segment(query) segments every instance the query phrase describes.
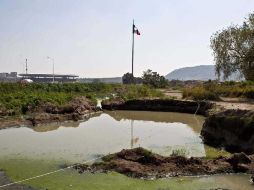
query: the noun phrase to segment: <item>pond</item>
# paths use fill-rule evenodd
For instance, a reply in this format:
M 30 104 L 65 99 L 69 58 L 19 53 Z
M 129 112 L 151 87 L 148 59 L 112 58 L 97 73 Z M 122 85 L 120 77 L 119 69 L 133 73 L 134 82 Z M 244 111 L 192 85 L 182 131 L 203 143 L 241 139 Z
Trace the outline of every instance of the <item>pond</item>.
M 56 170 L 63 166 L 85 162 L 99 158 L 103 155 L 120 151 L 125 148 L 143 147 L 160 154 L 168 156 L 173 153 L 184 155 L 188 157 L 192 156 L 207 157 L 215 157 L 221 155 L 227 155 L 228 153 L 204 145 L 199 135 L 204 121 L 204 117 L 181 113 L 132 111 L 113 111 L 94 115 L 86 121 L 78 122 L 69 122 L 58 124 L 42 125 L 31 128 L 24 127 L 16 128 L 12 128 L 0 130 L 0 169 L 5 171 L 12 181 L 20 180 Z M 249 175 L 226 175 L 203 177 L 184 177 L 164 179 L 149 181 L 129 178 L 116 173 L 102 174 L 79 174 L 71 168 L 63 171 L 29 181 L 23 182 L 37 189 L 107 189 L 196 189 L 208 189 L 220 187 L 226 188 L 234 190 L 241 189 L 254 189 L 248 182 Z

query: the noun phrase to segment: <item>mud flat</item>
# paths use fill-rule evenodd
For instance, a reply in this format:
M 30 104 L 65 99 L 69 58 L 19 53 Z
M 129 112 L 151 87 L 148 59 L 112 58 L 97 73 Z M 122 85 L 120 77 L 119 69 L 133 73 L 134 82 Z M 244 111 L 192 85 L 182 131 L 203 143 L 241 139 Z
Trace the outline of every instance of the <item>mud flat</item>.
M 125 149 L 117 153 L 106 156 L 102 158 L 103 162 L 95 163 L 91 166 L 85 165 L 78 165 L 74 168 L 80 173 L 88 171 L 93 172 L 102 172 L 115 171 L 130 177 L 141 178 L 159 178 L 181 176 L 191 176 L 210 175 L 214 174 L 237 173 L 239 172 L 244 173 L 254 173 L 254 156 L 248 156 L 243 153 L 237 153 L 230 157 L 221 157 L 213 159 L 190 157 L 192 158 L 187 158 L 182 156 L 174 155 L 167 157 L 162 156 L 151 152 L 145 149 L 141 148 L 136 148 L 134 149 Z

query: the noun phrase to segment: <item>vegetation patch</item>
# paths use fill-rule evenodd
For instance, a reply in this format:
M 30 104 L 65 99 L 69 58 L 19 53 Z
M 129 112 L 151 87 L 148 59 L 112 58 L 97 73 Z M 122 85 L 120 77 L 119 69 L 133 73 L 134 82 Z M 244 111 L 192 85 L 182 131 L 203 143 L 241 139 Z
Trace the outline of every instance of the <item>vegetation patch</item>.
M 219 100 L 219 95 L 215 93 L 208 90 L 207 90 L 201 86 L 200 87 L 188 88 L 184 89 L 183 92 L 183 98 L 190 98 L 194 100 Z
M 22 115 L 27 113 L 27 111 L 32 110 L 49 103 L 57 107 L 65 105 L 71 101 L 75 98 L 80 96 L 85 97 L 94 104 L 96 103 L 96 98 L 118 96 L 126 100 L 137 98 L 148 97 L 162 97 L 163 95 L 160 91 L 151 88 L 147 86 L 141 85 L 128 85 L 114 84 L 92 83 L 87 84 L 85 83 L 66 83 L 62 84 L 40 83 L 25 84 L 13 83 L 0 83 L 0 116 L 5 116 Z
M 188 98 L 198 100 L 219 100 L 219 97 L 241 98 L 252 99 L 254 99 L 254 83 L 249 81 L 243 82 L 236 82 L 232 81 L 226 82 L 209 81 L 204 83 L 193 87 L 185 87 L 183 90 L 183 98 Z

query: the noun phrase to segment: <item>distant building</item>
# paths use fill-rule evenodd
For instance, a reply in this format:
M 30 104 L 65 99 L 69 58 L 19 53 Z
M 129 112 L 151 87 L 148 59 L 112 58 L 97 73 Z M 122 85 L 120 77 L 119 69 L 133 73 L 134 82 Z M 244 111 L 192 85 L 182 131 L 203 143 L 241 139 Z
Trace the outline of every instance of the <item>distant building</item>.
M 0 73 L 0 82 L 17 82 L 18 80 L 17 72 L 13 72 L 9 73 L 3 72 L 4 73 Z
M 10 72 L 10 74 L 8 76 L 10 77 L 17 78 L 17 72 Z
M 6 78 L 8 74 L 9 73 L 0 73 L 0 78 Z
M 43 83 L 49 83 L 55 81 L 53 82 L 68 83 L 76 82 L 79 76 L 75 75 L 69 75 L 49 74 L 19 74 L 19 76 L 23 79 L 28 79 L 34 81 L 32 82 Z

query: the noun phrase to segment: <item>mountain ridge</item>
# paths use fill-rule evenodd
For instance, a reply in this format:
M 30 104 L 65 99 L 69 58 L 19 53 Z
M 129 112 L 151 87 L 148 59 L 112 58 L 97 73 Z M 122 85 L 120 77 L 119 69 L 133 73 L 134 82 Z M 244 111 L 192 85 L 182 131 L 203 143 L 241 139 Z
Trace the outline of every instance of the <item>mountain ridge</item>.
M 182 81 L 189 80 L 202 80 L 200 81 L 214 80 L 218 79 L 218 78 L 215 73 L 215 65 L 199 65 L 197 66 L 189 67 L 185 67 L 177 69 L 174 70 L 166 75 L 165 76 L 166 79 L 171 80 L 184 80 Z M 230 80 L 241 80 L 240 74 L 238 73 L 234 73 L 227 79 Z M 220 77 L 223 78 L 223 77 L 224 76 Z

